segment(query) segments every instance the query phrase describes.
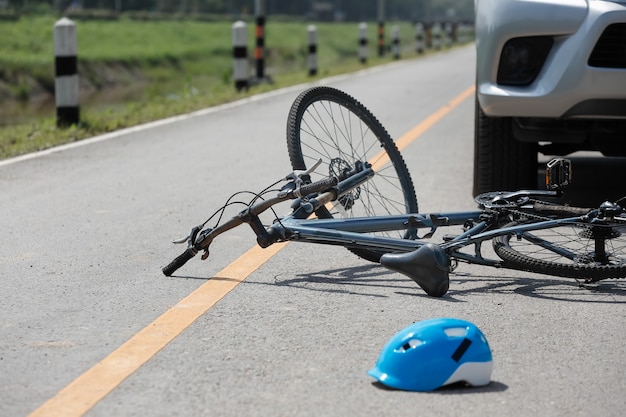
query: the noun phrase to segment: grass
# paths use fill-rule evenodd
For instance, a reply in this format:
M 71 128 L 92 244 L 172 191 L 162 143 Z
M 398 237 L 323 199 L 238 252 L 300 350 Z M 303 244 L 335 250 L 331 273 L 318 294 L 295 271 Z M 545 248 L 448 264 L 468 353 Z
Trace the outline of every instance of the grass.
M 53 105 L 44 114 L 28 117 L 16 112 L 17 123 L 0 125 L 0 160 L 150 121 L 188 112 L 238 99 L 246 96 L 311 80 L 306 71 L 307 42 L 305 22 L 268 22 L 266 26 L 266 71 L 275 82 L 260 84 L 245 92 L 236 92 L 232 80 L 232 65 L 231 22 L 169 21 L 136 21 L 122 18 L 114 21 L 77 21 L 79 68 L 80 82 L 86 82 L 96 91 L 95 98 L 81 104 L 81 122 L 76 126 L 57 129 Z M 9 87 L 9 92 L 0 96 L 0 108 L 16 110 L 16 103 L 28 101 L 37 90 L 50 90 L 54 84 L 53 17 L 25 17 L 15 22 L 0 22 L 0 82 Z M 357 57 L 357 25 L 353 23 L 317 23 L 319 78 L 353 71 L 363 68 Z M 369 24 L 370 49 L 368 67 L 389 62 L 393 59 L 388 55 L 382 58 L 376 56 L 376 23 Z M 414 34 L 410 23 L 399 23 L 404 57 L 415 57 L 412 47 Z M 253 56 L 254 24 L 248 23 L 249 55 Z M 120 94 L 116 99 L 101 99 L 111 88 Z

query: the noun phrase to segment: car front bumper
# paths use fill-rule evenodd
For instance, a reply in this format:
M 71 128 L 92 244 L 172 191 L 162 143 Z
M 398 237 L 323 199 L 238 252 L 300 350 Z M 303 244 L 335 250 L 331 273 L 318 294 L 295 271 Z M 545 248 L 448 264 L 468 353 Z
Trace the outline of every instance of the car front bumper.
M 626 68 L 589 66 L 589 58 L 606 28 L 613 24 L 626 24 L 626 4 L 599 0 L 476 0 L 477 95 L 482 109 L 489 116 L 560 118 L 626 118 Z M 535 36 L 547 36 L 553 38 L 553 44 L 536 78 L 528 85 L 522 86 L 502 85 L 497 82 L 501 50 L 509 39 Z M 626 57 L 626 44 L 621 34 L 622 52 Z

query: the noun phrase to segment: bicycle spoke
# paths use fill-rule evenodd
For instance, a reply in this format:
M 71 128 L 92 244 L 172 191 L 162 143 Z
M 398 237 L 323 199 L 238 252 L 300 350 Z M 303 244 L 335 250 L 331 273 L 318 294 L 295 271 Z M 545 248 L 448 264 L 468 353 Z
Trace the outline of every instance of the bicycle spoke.
M 376 175 L 365 183 L 349 191 L 338 199 L 334 204 L 329 215 L 345 217 L 357 217 L 402 214 L 409 212 L 417 212 L 417 202 L 410 177 L 404 161 L 389 135 L 371 113 L 355 100 L 344 93 L 328 87 L 315 87 L 301 94 L 292 107 L 288 124 L 288 141 L 290 156 L 294 169 L 302 169 L 321 158 L 323 163 L 316 173 L 310 174 L 312 179 L 317 175 L 339 175 L 346 171 L 353 170 L 358 163 L 370 163 Z M 405 231 L 395 232 L 379 232 L 386 236 L 404 237 Z
M 573 262 L 578 258 L 577 252 L 572 251 L 565 247 L 563 247 L 564 243 L 568 243 L 570 240 L 555 241 L 545 240 L 530 232 L 524 232 L 521 236 L 523 239 L 531 243 L 531 245 L 525 245 L 522 250 L 522 245 L 514 245 L 520 253 L 537 255 L 541 253 L 543 259 L 549 259 L 553 261 L 564 258 Z
M 563 224 L 553 225 L 547 228 L 500 236 L 494 239 L 494 248 L 499 256 L 506 261 L 510 267 L 516 267 L 521 269 L 554 275 L 578 278 L 593 281 L 609 278 L 622 278 L 626 276 L 626 229 L 623 225 L 614 223 L 587 223 L 581 221 L 575 224 Z M 508 226 L 515 228 L 515 223 Z

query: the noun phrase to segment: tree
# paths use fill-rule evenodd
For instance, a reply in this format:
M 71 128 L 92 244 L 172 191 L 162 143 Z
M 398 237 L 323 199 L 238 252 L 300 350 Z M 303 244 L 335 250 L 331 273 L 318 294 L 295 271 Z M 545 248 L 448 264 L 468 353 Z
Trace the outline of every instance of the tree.
M 79 0 L 78 4 L 87 9 L 105 9 L 121 11 L 152 11 L 177 13 L 182 12 L 187 13 L 238 14 L 245 10 L 252 14 L 255 9 L 255 0 Z M 385 12 L 386 20 L 414 20 L 473 19 L 474 0 L 385 0 Z M 340 12 L 348 21 L 359 21 L 363 20 L 376 21 L 378 14 L 378 0 L 300 0 L 296 1 L 276 0 L 266 0 L 267 14 L 302 16 L 309 15 L 315 3 L 324 3 L 331 6 L 334 12 Z M 59 10 L 65 10 L 74 0 L 9 0 L 9 5 L 14 9 L 50 7 Z

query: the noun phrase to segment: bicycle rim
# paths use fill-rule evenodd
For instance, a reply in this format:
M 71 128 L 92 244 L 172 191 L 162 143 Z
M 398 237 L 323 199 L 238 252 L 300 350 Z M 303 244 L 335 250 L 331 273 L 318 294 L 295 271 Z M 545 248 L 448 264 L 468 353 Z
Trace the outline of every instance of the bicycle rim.
M 604 225 L 592 225 L 588 223 L 581 222 L 573 224 L 564 224 L 549 228 L 495 237 L 493 241 L 494 250 L 505 262 L 507 267 L 558 276 L 582 279 L 589 281 L 596 281 L 609 278 L 626 278 L 626 223 L 612 223 Z M 505 227 L 512 227 L 521 223 L 515 221 Z
M 383 126 L 362 104 L 344 92 L 328 87 L 314 87 L 303 92 L 297 97 L 290 109 L 287 126 L 287 141 L 290 160 L 294 170 L 302 170 L 313 165 L 321 158 L 323 163 L 312 175 L 312 180 L 316 176 L 336 175 L 344 170 L 353 168 L 357 161 L 371 163 L 376 174 L 373 178 L 342 197 L 331 206 L 320 209 L 316 214 L 319 218 L 340 217 L 362 217 L 392 215 L 418 212 L 418 205 L 412 180 L 405 162 L 395 144 Z M 372 250 L 360 248 L 348 248 L 362 258 L 378 263 L 383 251 Z M 377 233 L 386 236 L 405 238 L 411 237 L 406 231 Z

